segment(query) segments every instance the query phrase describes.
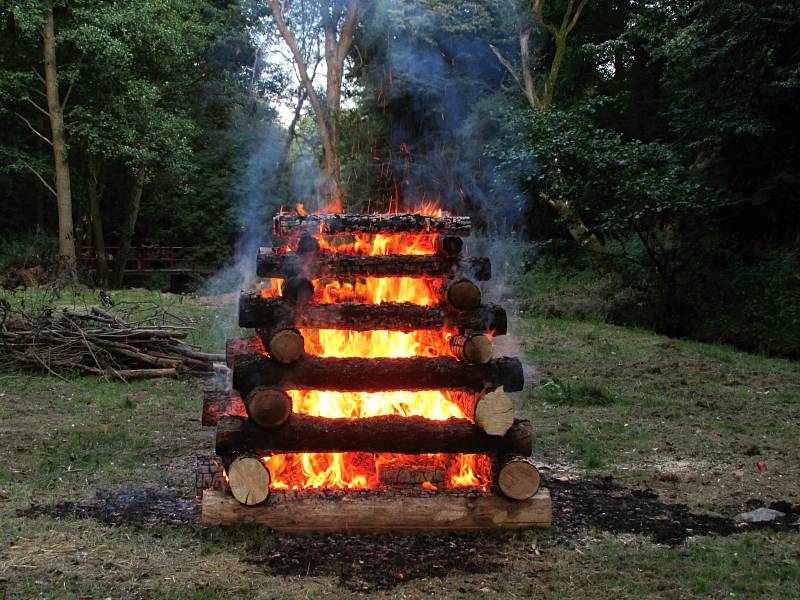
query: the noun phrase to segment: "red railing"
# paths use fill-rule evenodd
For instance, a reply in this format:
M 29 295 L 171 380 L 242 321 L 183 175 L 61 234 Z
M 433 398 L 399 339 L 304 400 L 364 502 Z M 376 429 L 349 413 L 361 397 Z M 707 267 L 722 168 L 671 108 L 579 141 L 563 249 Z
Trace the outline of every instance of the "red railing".
M 191 248 L 175 246 L 132 246 L 126 261 L 125 272 L 155 272 L 192 273 L 198 270 L 194 259 L 191 255 Z M 96 269 L 97 257 L 95 248 L 90 246 L 83 246 L 80 250 L 79 262 L 92 271 Z M 119 250 L 119 246 L 105 246 L 105 253 L 109 267 L 113 268 L 114 262 Z

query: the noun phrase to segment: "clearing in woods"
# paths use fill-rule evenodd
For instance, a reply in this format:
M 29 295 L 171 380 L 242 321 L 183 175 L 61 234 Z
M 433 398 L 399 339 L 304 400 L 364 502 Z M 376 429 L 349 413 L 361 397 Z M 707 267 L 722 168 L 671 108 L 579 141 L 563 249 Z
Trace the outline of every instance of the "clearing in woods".
M 369 594 L 373 597 L 472 596 L 494 593 L 511 597 L 605 598 L 632 597 L 791 597 L 800 585 L 800 538 L 793 509 L 800 501 L 800 445 L 796 435 L 800 411 L 800 364 L 742 353 L 723 347 L 668 339 L 651 333 L 597 322 L 521 317 L 510 326 L 541 379 L 520 398 L 532 417 L 536 433 L 535 454 L 554 494 L 556 523 L 552 530 L 490 535 L 354 536 L 277 537 L 257 528 L 202 529 L 197 525 L 198 503 L 193 498 L 194 456 L 211 452 L 211 431 L 200 426 L 201 382 L 161 380 L 125 384 L 80 377 L 65 383 L 50 376 L 0 373 L 0 590 L 15 598 L 299 598 Z M 181 301 L 176 297 L 126 291 L 126 298 L 156 298 L 198 322 L 200 339 L 210 350 L 223 339 L 216 325 L 224 312 L 209 301 Z M 743 511 L 770 504 L 789 513 L 780 523 L 758 527 L 737 525 L 731 517 Z

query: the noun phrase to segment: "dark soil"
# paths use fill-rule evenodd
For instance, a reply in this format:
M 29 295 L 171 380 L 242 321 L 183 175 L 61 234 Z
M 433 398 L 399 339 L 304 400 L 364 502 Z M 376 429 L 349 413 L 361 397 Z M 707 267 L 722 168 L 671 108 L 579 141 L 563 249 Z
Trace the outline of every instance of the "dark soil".
M 389 588 L 412 579 L 445 576 L 453 572 L 476 574 L 499 571 L 511 561 L 520 533 L 479 534 L 427 534 L 384 536 L 338 534 L 297 536 L 276 535 L 269 551 L 256 543 L 246 552 L 247 562 L 263 566 L 269 574 L 295 576 L 336 576 L 347 589 L 365 591 Z M 676 545 L 693 535 L 725 535 L 758 529 L 791 530 L 800 515 L 800 507 L 783 502 L 775 503 L 771 507 L 786 513 L 787 517 L 771 523 L 742 525 L 727 517 L 693 513 L 685 505 L 664 503 L 650 488 L 626 489 L 609 477 L 588 479 L 550 479 L 545 482 L 553 497 L 554 525 L 543 546 L 551 547 L 562 543 L 571 544 L 587 529 L 648 535 L 657 543 Z M 147 489 L 124 489 L 98 493 L 95 498 L 81 503 L 67 502 L 52 506 L 34 506 L 22 512 L 21 516 L 49 516 L 57 518 L 93 518 L 107 524 L 146 527 L 155 525 L 194 526 L 200 521 L 200 502 L 195 498 L 181 498 L 175 492 Z M 747 510 L 763 505 L 754 499 L 740 509 Z

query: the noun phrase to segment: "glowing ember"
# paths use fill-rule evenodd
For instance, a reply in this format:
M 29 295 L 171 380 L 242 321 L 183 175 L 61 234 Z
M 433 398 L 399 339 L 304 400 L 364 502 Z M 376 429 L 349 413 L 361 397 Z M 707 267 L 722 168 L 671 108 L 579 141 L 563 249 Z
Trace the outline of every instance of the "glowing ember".
M 412 455 L 357 453 L 302 453 L 275 455 L 263 458 L 272 476 L 271 486 L 276 489 L 329 488 L 366 489 L 380 487 L 380 472 L 383 465 L 414 467 L 434 461 L 446 466 L 445 487 L 487 487 L 491 466 L 488 458 L 481 455 Z M 461 409 L 449 399 L 452 393 L 433 390 L 416 392 L 347 393 L 324 391 L 289 391 L 295 413 L 332 418 L 361 418 L 385 415 L 420 416 L 435 420 L 466 418 Z M 390 331 L 372 331 L 362 332 L 323 329 L 317 330 L 302 330 L 308 354 L 326 357 L 396 358 L 418 356 L 431 357 L 445 355 L 451 331 L 420 331 L 409 333 Z M 386 302 L 408 302 L 428 306 L 438 303 L 439 281 L 431 279 L 370 277 L 341 280 L 314 280 L 314 302 L 376 304 Z M 436 253 L 438 236 L 427 234 L 378 234 L 340 237 L 316 236 L 323 252 L 353 255 L 426 255 Z M 282 281 L 269 280 L 261 292 L 264 297 L 281 295 Z M 442 211 L 431 204 L 417 212 L 442 217 Z M 426 481 L 420 484 L 427 489 L 438 489 L 433 483 Z

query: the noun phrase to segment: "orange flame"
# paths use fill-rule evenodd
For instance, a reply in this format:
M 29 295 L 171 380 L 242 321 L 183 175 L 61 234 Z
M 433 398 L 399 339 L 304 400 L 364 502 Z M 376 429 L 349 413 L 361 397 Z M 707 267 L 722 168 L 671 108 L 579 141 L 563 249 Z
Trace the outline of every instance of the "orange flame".
M 487 490 L 491 466 L 488 457 L 481 455 L 409 455 L 353 452 L 349 453 L 306 453 L 274 455 L 262 458 L 272 474 L 271 487 L 278 489 L 329 488 L 352 489 L 369 489 L 381 486 L 381 468 L 386 465 L 414 467 L 434 461 L 446 466 L 445 487 L 479 487 Z M 295 413 L 332 418 L 361 418 L 385 415 L 420 416 L 435 420 L 466 418 L 460 407 L 452 401 L 453 393 L 435 390 L 414 392 L 402 391 L 368 393 L 360 392 L 305 391 L 289 390 Z M 304 329 L 302 333 L 306 341 L 306 353 L 325 357 L 385 357 L 440 356 L 446 354 L 451 331 L 417 331 L 410 333 L 383 330 L 362 332 L 327 329 Z M 407 302 L 429 306 L 438 303 L 439 279 L 387 277 L 369 277 L 332 280 L 314 280 L 315 296 L 313 302 L 337 303 L 354 302 L 360 303 Z M 428 234 L 377 234 L 346 236 L 316 236 L 323 252 L 357 255 L 426 255 L 435 253 L 439 236 Z M 269 280 L 261 291 L 264 296 L 280 295 L 282 286 L 280 280 Z M 445 214 L 433 203 L 429 203 L 416 210 L 423 214 L 439 216 Z M 426 489 L 438 489 L 431 481 L 419 483 Z

